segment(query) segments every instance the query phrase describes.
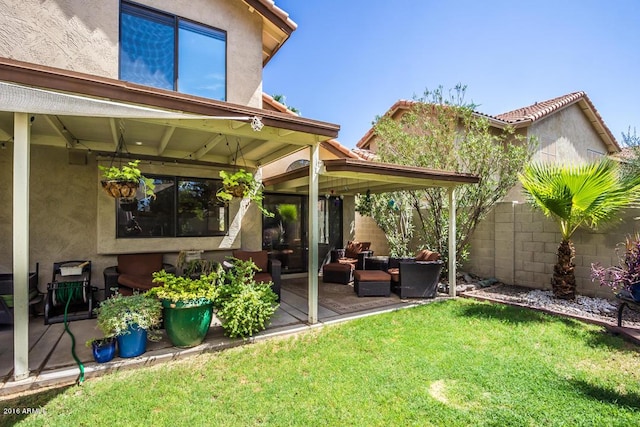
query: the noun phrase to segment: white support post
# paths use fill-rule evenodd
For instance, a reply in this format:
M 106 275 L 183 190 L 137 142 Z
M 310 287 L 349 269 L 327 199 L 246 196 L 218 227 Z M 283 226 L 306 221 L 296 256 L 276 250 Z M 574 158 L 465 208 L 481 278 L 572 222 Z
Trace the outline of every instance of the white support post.
M 448 192 L 449 210 L 449 234 L 448 238 L 449 248 L 449 292 L 451 297 L 456 297 L 456 273 L 457 275 L 456 266 L 456 210 L 455 187 L 450 187 Z
M 313 324 L 318 323 L 318 258 L 319 228 L 318 224 L 319 218 L 318 212 L 319 162 L 319 144 L 313 144 L 310 148 L 309 183 L 308 193 L 309 197 L 308 206 L 308 227 L 309 231 L 308 248 L 308 323 Z
M 29 254 L 29 183 L 30 161 L 30 115 L 25 113 L 14 113 L 14 143 L 13 166 L 13 277 L 14 299 L 14 380 L 18 381 L 27 378 L 29 374 L 28 354 L 29 350 L 29 302 L 28 298 Z

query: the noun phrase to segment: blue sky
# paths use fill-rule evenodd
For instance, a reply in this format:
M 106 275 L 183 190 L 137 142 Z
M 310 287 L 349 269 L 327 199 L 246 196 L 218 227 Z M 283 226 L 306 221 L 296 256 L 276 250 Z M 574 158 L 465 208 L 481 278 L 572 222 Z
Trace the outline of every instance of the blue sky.
M 264 69 L 263 89 L 267 94 L 285 94 L 287 103 L 299 109 L 304 117 L 340 124 L 339 142 L 352 148 L 369 128 L 377 115 L 382 115 L 397 99 L 410 99 L 440 85 L 448 89 L 460 83 L 468 86 L 466 99 L 480 105 L 478 111 L 494 115 L 576 91 L 585 91 L 618 141 L 629 126 L 640 128 L 640 1 L 636 0 L 509 0 L 405 0 L 383 1 L 361 0 L 276 0 L 276 4 L 288 13 L 299 27 Z

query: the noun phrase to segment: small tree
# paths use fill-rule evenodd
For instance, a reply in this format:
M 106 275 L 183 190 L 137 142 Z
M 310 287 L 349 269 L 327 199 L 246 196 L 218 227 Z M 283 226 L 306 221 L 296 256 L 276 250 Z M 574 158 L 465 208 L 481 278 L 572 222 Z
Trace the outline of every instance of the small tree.
M 622 145 L 626 147 L 630 151 L 630 155 L 625 157 L 623 164 L 623 174 L 631 176 L 636 175 L 640 175 L 640 136 L 638 136 L 634 126 L 632 135 L 630 125 L 626 133 L 622 132 Z
M 480 184 L 462 186 L 456 193 L 457 257 L 460 261 L 466 258 L 469 238 L 479 222 L 506 194 L 517 182 L 517 176 L 531 156 L 531 141 L 515 133 L 512 128 L 499 129 L 491 126 L 487 118 L 474 112 L 475 104 L 465 102 L 466 86 L 458 85 L 446 96 L 441 86 L 434 91 L 426 90 L 423 97 L 415 99 L 410 109 L 398 119 L 386 116 L 377 119 L 374 128 L 379 159 L 384 162 L 466 173 L 480 176 Z M 412 213 L 405 221 L 416 221 L 415 225 L 407 223 L 406 229 L 415 229 L 418 244 L 439 252 L 448 259 L 448 195 L 446 189 L 435 188 L 422 191 L 406 191 L 402 199 L 411 205 Z M 384 225 L 394 223 L 389 217 L 397 217 L 398 213 L 387 208 L 390 201 L 400 199 L 397 193 L 381 195 L 371 195 L 372 202 L 370 215 L 387 235 L 391 247 L 398 240 L 394 234 L 387 231 Z M 362 212 L 363 196 L 358 201 L 358 209 Z
M 601 161 L 578 166 L 568 166 L 533 164 L 526 167 L 520 178 L 526 195 L 530 203 L 558 223 L 562 235 L 557 254 L 557 262 L 553 269 L 552 288 L 555 297 L 563 299 L 574 299 L 576 291 L 574 265 L 575 250 L 571 238 L 574 232 L 581 226 L 593 229 L 604 223 L 619 219 L 619 210 L 638 200 L 640 193 L 640 176 L 620 175 L 617 163 L 604 157 Z

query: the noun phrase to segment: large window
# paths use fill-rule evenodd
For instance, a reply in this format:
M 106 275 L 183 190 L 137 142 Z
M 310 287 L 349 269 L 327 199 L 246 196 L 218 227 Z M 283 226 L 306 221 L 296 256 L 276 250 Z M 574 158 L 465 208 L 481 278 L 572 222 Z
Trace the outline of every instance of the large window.
M 219 100 L 226 100 L 226 33 L 176 16 L 157 11 L 128 2 L 121 2 L 120 37 L 120 79 L 151 86 Z
M 201 237 L 225 235 L 228 228 L 228 208 L 217 199 L 216 192 L 222 185 L 220 180 L 153 176 L 155 186 L 155 199 L 142 200 L 143 194 L 139 190 L 138 199 L 131 203 L 117 202 L 117 238 L 182 237 Z

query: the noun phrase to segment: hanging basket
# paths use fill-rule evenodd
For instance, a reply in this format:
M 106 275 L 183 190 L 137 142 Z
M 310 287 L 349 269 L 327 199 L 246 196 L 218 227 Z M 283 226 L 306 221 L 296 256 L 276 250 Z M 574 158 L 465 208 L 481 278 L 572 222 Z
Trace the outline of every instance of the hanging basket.
M 245 193 L 247 188 L 246 184 L 242 183 L 239 184 L 234 186 L 225 186 L 224 188 L 226 192 L 230 194 L 234 197 L 241 198 L 243 197 Z
M 135 197 L 138 190 L 139 184 L 137 181 L 119 181 L 111 180 L 109 181 L 101 181 L 102 186 L 106 193 L 113 198 L 117 198 L 128 201 L 133 201 Z

